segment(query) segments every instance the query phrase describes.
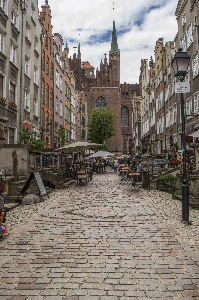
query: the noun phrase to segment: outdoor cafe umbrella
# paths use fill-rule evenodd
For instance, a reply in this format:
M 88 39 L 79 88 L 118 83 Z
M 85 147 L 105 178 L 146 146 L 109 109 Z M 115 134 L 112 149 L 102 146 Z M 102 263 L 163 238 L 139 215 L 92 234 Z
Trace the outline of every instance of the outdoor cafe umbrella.
M 90 156 L 92 158 L 99 157 L 103 157 L 116 156 L 114 154 L 106 151 L 101 151 L 103 150 L 99 151 L 95 153 Z
M 94 143 L 90 143 L 86 141 L 82 142 L 83 141 L 77 141 L 79 142 L 75 142 L 64 146 L 57 149 L 56 150 L 56 151 L 71 152 L 75 152 L 75 151 L 77 152 L 81 150 L 81 149 L 88 150 L 102 145 L 103 144 Z

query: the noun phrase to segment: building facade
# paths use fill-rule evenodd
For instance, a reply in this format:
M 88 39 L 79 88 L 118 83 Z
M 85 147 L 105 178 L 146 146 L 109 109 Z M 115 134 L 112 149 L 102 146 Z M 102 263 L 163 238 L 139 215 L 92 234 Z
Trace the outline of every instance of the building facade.
M 42 11 L 40 13 L 40 19 L 43 27 L 42 28 L 42 62 L 41 85 L 41 126 L 42 138 L 45 142 L 46 148 L 50 148 L 53 146 L 54 136 L 54 77 L 54 64 L 53 41 L 53 37 L 51 20 L 52 20 L 51 12 L 50 7 L 47 0 L 45 0 L 45 5 L 41 6 Z

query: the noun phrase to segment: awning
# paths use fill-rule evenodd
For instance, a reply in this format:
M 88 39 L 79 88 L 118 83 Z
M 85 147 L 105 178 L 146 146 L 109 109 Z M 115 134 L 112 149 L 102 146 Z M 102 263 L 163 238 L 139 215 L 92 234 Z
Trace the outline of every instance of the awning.
M 197 131 L 196 131 L 192 133 L 188 134 L 188 136 L 191 136 L 195 138 L 198 137 L 199 139 L 199 130 Z

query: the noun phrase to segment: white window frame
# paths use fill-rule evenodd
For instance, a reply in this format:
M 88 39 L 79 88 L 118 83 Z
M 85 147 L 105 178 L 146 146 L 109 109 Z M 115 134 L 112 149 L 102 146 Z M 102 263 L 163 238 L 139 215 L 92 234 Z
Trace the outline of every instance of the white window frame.
M 24 65 L 25 63 L 25 67 L 24 71 L 27 76 L 30 77 L 30 70 L 31 62 L 30 58 L 26 53 L 25 55 L 25 60 Z
M 186 102 L 186 113 L 187 117 L 186 115 L 187 119 L 191 119 L 193 117 L 188 115 L 191 115 L 193 113 L 192 106 L 192 98 L 191 97 L 187 99 Z
M 62 101 L 60 101 L 60 117 L 64 116 L 63 115 L 63 112 Z
M 58 113 L 59 107 L 59 102 L 57 97 L 56 96 L 55 108 L 55 112 Z
M 187 49 L 190 47 L 193 42 L 193 36 L 192 23 L 190 23 L 187 28 L 186 30 L 187 42 Z
M 60 84 L 59 86 L 61 93 L 62 91 L 62 85 L 63 79 L 62 81 L 62 76 L 60 74 L 60 81 L 59 79 Z
M 31 17 L 35 23 L 36 20 L 36 12 L 35 14 L 36 11 L 34 6 L 32 3 L 31 8 Z
M 10 61 L 14 64 L 16 65 L 16 47 L 12 44 L 11 43 L 10 54 Z
M 26 30 L 25 35 L 28 40 L 31 41 L 31 28 L 29 24 L 26 24 Z
M 198 57 L 198 52 L 195 57 L 192 58 L 192 67 L 193 77 L 194 79 L 197 75 L 198 77 L 199 72 L 199 68 Z
M 59 89 L 59 73 L 57 69 L 56 72 L 56 85 Z
M 37 86 L 38 84 L 38 76 L 39 78 L 38 74 L 39 70 L 37 66 L 35 64 L 34 66 L 34 82 Z
M 29 113 L 30 111 L 30 92 L 26 90 L 25 89 L 24 98 L 24 110 L 28 111 Z
M 33 114 L 36 116 L 38 116 L 38 101 L 37 97 L 34 97 L 33 102 Z
M 186 22 L 186 18 L 185 11 L 182 16 L 182 27 Z
M 0 33 L 0 51 L 3 52 L 4 52 L 5 36 L 6 35 L 1 32 Z
M 186 34 L 184 33 L 181 38 L 180 42 L 180 46 L 183 50 L 184 51 L 188 50 L 187 49 L 186 36 Z
M 12 7 L 11 18 L 12 25 L 13 23 L 14 25 L 18 30 L 19 26 L 19 14 L 16 8 L 14 7 Z
M 7 0 L 0 0 L 0 7 L 6 14 L 7 12 L 7 4 L 8 4 Z
M 198 114 L 199 112 L 199 91 L 198 91 L 193 95 L 194 99 L 194 114 Z

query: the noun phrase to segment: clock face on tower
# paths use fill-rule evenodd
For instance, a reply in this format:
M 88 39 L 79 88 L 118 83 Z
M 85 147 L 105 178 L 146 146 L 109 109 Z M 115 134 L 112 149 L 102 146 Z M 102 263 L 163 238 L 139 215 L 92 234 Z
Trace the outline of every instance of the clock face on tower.
M 96 103 L 96 107 L 106 107 L 106 102 L 104 98 L 100 96 L 97 100 Z

